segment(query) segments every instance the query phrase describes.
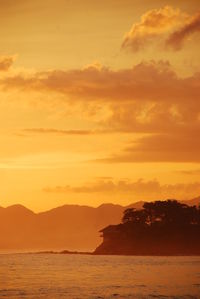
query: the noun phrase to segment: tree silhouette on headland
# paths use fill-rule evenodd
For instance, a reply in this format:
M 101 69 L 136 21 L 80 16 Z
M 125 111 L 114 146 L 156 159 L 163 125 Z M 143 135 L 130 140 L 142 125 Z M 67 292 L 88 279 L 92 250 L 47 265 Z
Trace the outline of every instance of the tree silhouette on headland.
M 169 226 L 181 226 L 196 225 L 200 224 L 200 209 L 195 206 L 190 207 L 175 200 L 169 200 L 165 201 L 160 201 L 145 203 L 142 210 L 128 209 L 124 211 L 124 215 L 122 221 L 124 223 L 133 223 L 144 226 L 146 225 L 150 226 L 154 225 Z
M 143 208 L 144 209 L 138 210 L 131 208 L 124 211 L 124 213 L 121 224 L 109 226 L 101 230 L 103 238 L 103 243 L 96 249 L 95 253 L 121 254 L 154 255 L 193 254 L 200 254 L 200 207 L 192 206 L 188 206 L 174 200 L 168 200 L 166 201 L 159 201 L 144 203 Z

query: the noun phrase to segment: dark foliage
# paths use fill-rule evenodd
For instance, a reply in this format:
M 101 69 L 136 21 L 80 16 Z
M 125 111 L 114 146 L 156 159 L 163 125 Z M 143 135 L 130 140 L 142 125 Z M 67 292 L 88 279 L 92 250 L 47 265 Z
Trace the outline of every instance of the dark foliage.
M 195 206 L 188 206 L 179 202 L 175 200 L 169 200 L 167 201 L 157 201 L 143 204 L 143 210 L 128 209 L 124 211 L 124 215 L 122 221 L 124 223 L 133 223 L 138 225 L 147 226 L 159 225 L 162 226 L 181 226 L 196 225 L 200 224 L 200 207 L 198 208 Z

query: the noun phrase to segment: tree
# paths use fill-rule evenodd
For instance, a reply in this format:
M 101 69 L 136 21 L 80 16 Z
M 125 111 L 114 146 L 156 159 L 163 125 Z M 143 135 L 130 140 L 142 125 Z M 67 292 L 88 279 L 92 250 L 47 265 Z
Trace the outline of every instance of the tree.
M 200 224 L 200 207 L 196 209 L 196 205 L 191 207 L 176 201 L 177 200 L 169 200 L 165 201 L 158 201 L 146 203 L 143 205 L 143 209 L 139 210 L 136 210 L 132 208 L 125 210 L 122 220 L 123 223 L 128 223 L 153 226 L 154 225 L 179 226 L 185 226 L 189 225 Z

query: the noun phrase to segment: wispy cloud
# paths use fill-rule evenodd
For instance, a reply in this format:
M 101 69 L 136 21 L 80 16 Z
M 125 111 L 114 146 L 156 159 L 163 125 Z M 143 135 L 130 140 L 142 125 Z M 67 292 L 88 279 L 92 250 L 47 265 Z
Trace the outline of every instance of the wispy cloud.
M 10 67 L 11 67 L 14 62 L 15 58 L 15 56 L 0 56 L 0 71 L 8 71 Z
M 167 46 L 175 50 L 180 50 L 183 46 L 185 41 L 195 33 L 196 33 L 200 32 L 200 13 L 199 13 L 194 16 L 191 17 L 182 27 L 175 31 L 171 33 L 169 37 L 166 42 L 166 46 Z
M 70 130 L 65 130 L 49 128 L 28 128 L 23 130 L 24 133 L 35 134 L 47 134 L 64 135 L 86 135 L 95 134 L 95 131 L 89 130 L 80 130 L 76 129 Z
M 145 49 L 151 46 L 158 46 L 166 49 L 179 50 L 181 49 L 186 39 L 196 32 L 200 32 L 200 14 L 189 15 L 183 12 L 179 9 L 176 9 L 170 6 L 166 6 L 159 9 L 154 9 L 146 12 L 141 18 L 140 22 L 133 24 L 132 28 L 125 36 L 122 45 L 122 49 L 127 49 L 133 52 L 137 52 Z
M 199 194 L 200 186 L 199 182 L 190 183 L 186 184 L 160 184 L 157 180 L 145 181 L 142 179 L 135 181 L 123 180 L 115 181 L 111 179 L 99 179 L 98 181 L 89 183 L 84 185 L 73 187 L 68 185 L 64 186 L 48 187 L 44 188 L 43 191 L 51 193 L 108 193 L 111 197 L 113 193 L 127 194 L 135 196 L 144 197 L 144 199 L 150 198 L 153 199 L 164 198 L 162 199 L 171 198 L 190 198 Z
M 73 135 L 77 136 L 92 135 L 105 134 L 110 133 L 114 133 L 114 131 L 110 130 L 100 129 L 92 130 L 74 129 L 64 130 L 64 129 L 46 128 L 27 128 L 22 130 L 22 133 L 16 134 L 23 136 L 37 134 L 45 135 L 45 134 L 62 136 L 63 135 Z
M 200 149 L 200 142 L 198 138 L 195 138 L 195 135 L 193 135 L 193 132 L 189 133 L 188 132 L 184 134 L 169 133 L 171 134 L 155 134 L 140 138 L 139 138 L 130 145 L 125 148 L 122 152 L 118 154 L 114 154 L 107 158 L 99 161 L 103 162 L 114 163 L 128 163 L 132 162 L 136 163 L 147 162 L 177 162 L 190 163 L 188 162 L 200 163 L 200 159 L 199 155 Z
M 183 170 L 178 172 L 185 175 L 194 176 L 192 175 L 197 176 L 195 175 L 200 175 L 200 169 L 197 169 L 193 170 Z

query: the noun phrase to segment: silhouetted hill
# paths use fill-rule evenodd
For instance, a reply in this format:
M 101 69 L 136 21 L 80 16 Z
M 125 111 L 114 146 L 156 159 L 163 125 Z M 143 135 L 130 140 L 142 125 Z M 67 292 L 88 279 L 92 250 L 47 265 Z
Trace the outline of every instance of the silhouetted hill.
M 23 250 L 27 251 L 34 250 L 61 250 L 66 249 L 70 250 L 89 251 L 97 247 L 101 240 L 99 234 L 99 230 L 111 224 L 114 225 L 120 222 L 124 210 L 128 208 L 133 207 L 137 209 L 142 207 L 144 202 L 137 202 L 126 207 L 109 203 L 103 204 L 96 208 L 87 206 L 71 205 L 66 205 L 52 209 L 51 210 L 39 213 L 35 213 L 21 205 L 15 205 L 5 208 L 0 207 L 0 251 L 11 250 Z
M 66 205 L 36 214 L 20 205 L 16 205 L 5 208 L 0 208 L 0 251 L 10 250 L 61 250 L 66 248 L 70 250 L 92 250 L 100 243 L 99 230 L 110 223 L 115 224 L 119 222 L 124 209 L 122 206 L 110 204 L 105 204 L 95 208 L 87 206 L 71 205 Z
M 124 215 L 120 224 L 107 226 L 100 231 L 102 233 L 103 241 L 95 250 L 93 254 L 100 254 L 135 255 L 200 255 L 200 207 L 190 206 L 174 200 L 169 200 L 165 201 L 159 201 L 144 203 L 143 208 L 138 210 L 129 207 L 128 209 L 124 211 Z
M 193 205 L 199 206 L 200 204 L 200 197 L 196 197 L 196 198 L 189 200 L 181 201 L 181 202 L 190 206 L 195 206 Z

